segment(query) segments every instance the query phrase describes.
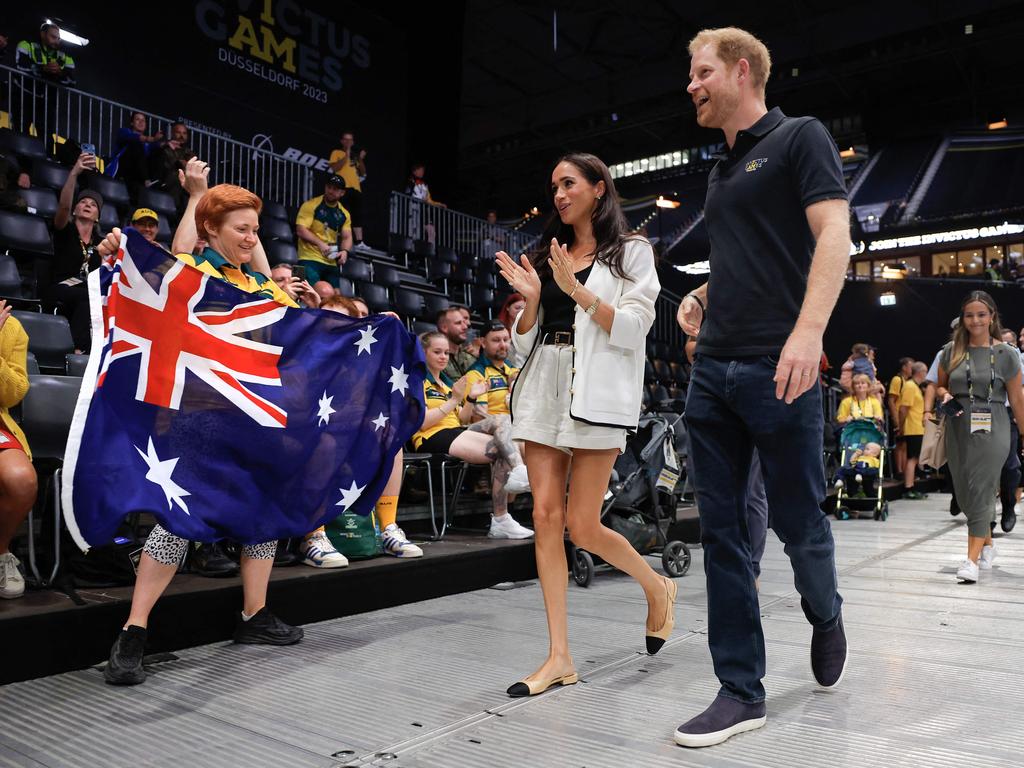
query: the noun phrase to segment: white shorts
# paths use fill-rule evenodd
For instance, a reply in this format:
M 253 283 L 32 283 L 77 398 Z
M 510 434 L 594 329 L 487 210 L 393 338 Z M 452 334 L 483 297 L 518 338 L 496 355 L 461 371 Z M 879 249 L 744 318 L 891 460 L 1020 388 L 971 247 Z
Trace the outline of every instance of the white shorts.
M 571 418 L 569 414 L 573 354 L 571 346 L 539 345 L 525 371 L 515 385 L 517 389 L 513 414 L 512 440 L 530 441 L 554 447 L 569 453 L 575 448 L 594 449 L 617 449 L 621 454 L 626 444 L 626 428 L 595 426 Z

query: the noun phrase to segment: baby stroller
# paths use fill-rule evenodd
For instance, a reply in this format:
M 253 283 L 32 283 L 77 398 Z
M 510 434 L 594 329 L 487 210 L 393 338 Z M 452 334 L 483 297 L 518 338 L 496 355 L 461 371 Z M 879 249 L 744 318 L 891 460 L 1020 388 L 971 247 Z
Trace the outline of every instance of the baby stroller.
M 636 434 L 629 437 L 624 453 L 617 458 L 601 514 L 602 521 L 625 537 L 641 555 L 661 553 L 663 570 L 675 579 L 686 574 L 691 564 L 691 553 L 683 541 L 667 541 L 667 531 L 674 520 L 682 489 L 680 460 L 675 448 L 676 428 L 683 415 L 650 413 L 641 415 Z M 573 577 L 578 585 L 585 587 L 591 583 L 595 570 L 595 559 L 589 552 L 573 546 L 570 559 Z
M 837 489 L 835 514 L 838 519 L 845 520 L 857 515 L 858 511 L 871 511 L 875 520 L 886 520 L 888 516 L 888 502 L 884 499 L 882 486 L 886 449 L 885 435 L 873 420 L 867 419 L 857 419 L 850 422 L 842 428 L 839 439 L 840 454 L 839 469 L 836 473 L 835 480 Z M 842 476 L 843 469 L 850 467 L 850 458 L 854 452 L 872 442 L 876 443 L 883 448 L 879 455 L 879 466 L 872 495 L 865 495 L 858 493 L 850 496 Z

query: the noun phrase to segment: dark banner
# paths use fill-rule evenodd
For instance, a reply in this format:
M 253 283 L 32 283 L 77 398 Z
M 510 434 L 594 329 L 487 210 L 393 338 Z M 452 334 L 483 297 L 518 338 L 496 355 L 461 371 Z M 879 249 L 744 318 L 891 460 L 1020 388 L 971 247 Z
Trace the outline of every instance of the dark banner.
M 357 5 L 306 0 L 200 0 L 189 3 L 141 6 L 122 3 L 84 5 L 77 2 L 32 3 L 9 9 L 3 32 L 10 40 L 4 63 L 13 66 L 15 44 L 21 39 L 38 40 L 38 26 L 48 15 L 65 28 L 89 40 L 87 47 L 64 46 L 76 60 L 78 88 L 153 113 L 182 119 L 193 126 L 267 149 L 324 171 L 342 130 L 354 130 L 358 146 L 367 150 L 368 192 L 384 195 L 395 178 L 401 178 L 406 140 L 406 45 L 403 32 Z

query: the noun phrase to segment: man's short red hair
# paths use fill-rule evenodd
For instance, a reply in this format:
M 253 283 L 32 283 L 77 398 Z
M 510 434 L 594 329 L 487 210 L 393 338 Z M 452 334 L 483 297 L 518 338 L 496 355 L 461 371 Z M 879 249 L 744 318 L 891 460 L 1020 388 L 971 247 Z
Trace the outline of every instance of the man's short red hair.
M 228 213 L 237 210 L 252 208 L 259 214 L 262 208 L 262 201 L 256 194 L 239 186 L 228 184 L 221 184 L 213 187 L 202 197 L 195 210 L 195 220 L 198 236 L 205 239 L 208 235 L 207 226 L 218 228 Z

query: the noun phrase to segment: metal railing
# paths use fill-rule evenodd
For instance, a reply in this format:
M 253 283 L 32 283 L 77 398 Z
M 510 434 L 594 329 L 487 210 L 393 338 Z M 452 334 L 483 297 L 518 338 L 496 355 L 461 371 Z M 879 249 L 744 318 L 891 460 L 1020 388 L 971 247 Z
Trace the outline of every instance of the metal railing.
M 656 315 L 654 324 L 651 332 L 655 340 L 667 343 L 672 349 L 682 349 L 685 343 L 685 337 L 676 319 L 678 307 L 682 300 L 681 297 L 663 287 L 656 302 Z
M 510 230 L 469 215 L 430 204 L 399 192 L 392 192 L 390 198 L 389 233 L 418 240 L 425 240 L 433 243 L 438 247 L 447 247 L 482 258 L 493 259 L 496 252 L 502 249 L 514 255 L 531 249 L 538 236 Z
M 133 111 L 146 115 L 148 136 L 161 130 L 167 138 L 176 119 L 148 112 L 76 89 L 58 85 L 10 67 L 0 65 L 0 107 L 9 113 L 11 128 L 17 132 L 37 136 L 47 144 L 52 133 L 81 144 L 88 143 L 95 145 L 98 156 L 108 159 L 118 152 L 117 135 L 120 128 L 128 125 Z M 275 201 L 287 206 L 297 206 L 313 195 L 313 169 L 281 156 L 191 125 L 188 120 L 183 120 L 189 127 L 189 147 L 211 166 L 211 182 L 235 183 L 252 191 L 262 198 Z

